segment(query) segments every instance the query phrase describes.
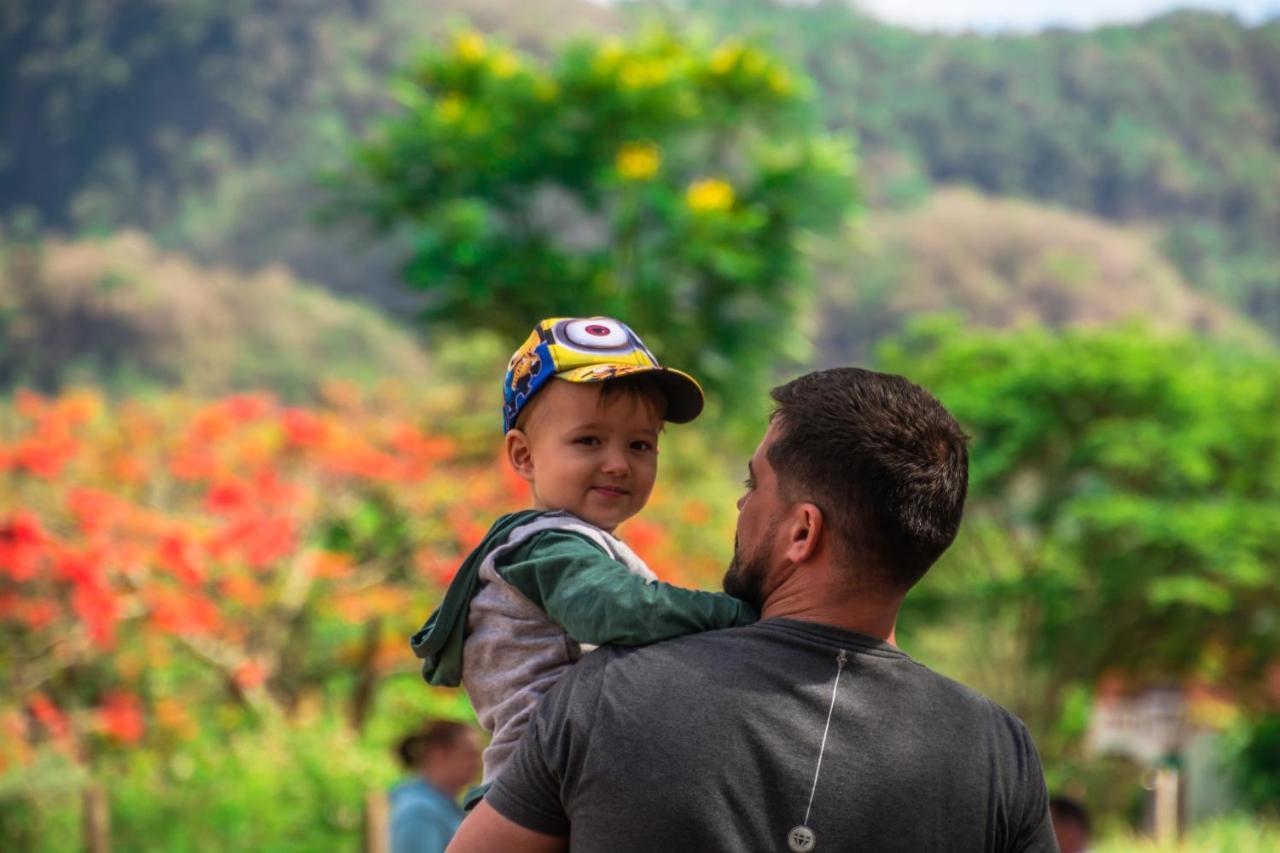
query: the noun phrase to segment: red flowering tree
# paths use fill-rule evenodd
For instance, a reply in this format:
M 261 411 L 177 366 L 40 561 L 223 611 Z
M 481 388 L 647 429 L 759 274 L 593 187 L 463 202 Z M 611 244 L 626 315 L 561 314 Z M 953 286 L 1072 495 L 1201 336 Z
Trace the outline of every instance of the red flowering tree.
M 210 712 L 228 703 L 259 717 L 288 720 L 305 697 L 342 698 L 351 723 L 363 724 L 381 678 L 417 668 L 405 640 L 437 600 L 458 564 L 498 514 L 527 505 L 527 489 L 496 456 L 497 430 L 444 434 L 458 401 L 454 392 L 413 397 L 392 389 L 370 395 L 336 384 L 316 408 L 289 408 L 267 395 L 241 395 L 206 403 L 181 397 L 108 404 L 93 393 L 73 393 L 54 400 L 22 392 L 0 414 L 0 657 L 0 718 L 5 730 L 0 762 L 23 762 L 33 743 L 48 743 L 81 761 L 105 747 L 183 739 L 210 721 Z M 696 486 L 669 500 L 660 487 L 651 508 L 623 532 L 660 574 L 683 584 L 711 583 L 718 577 L 730 539 L 731 499 L 714 500 Z

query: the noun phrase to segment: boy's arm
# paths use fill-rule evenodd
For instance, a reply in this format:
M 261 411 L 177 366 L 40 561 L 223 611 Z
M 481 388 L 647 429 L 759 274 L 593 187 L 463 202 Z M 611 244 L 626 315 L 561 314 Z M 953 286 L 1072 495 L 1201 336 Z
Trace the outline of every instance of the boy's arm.
M 729 595 L 681 588 L 659 581 L 649 581 L 633 573 L 584 537 L 566 531 L 550 530 L 534 536 L 495 566 L 504 579 L 537 605 L 579 643 L 641 645 L 689 633 L 750 624 L 759 618 L 752 608 Z

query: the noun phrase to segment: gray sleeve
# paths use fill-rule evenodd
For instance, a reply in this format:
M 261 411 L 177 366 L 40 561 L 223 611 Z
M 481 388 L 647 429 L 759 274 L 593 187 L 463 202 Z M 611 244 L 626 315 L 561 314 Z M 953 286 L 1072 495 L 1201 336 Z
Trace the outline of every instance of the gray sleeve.
M 1010 850 L 1015 853 L 1059 853 L 1059 848 L 1053 828 L 1049 809 L 1048 796 L 1041 763 L 1034 742 L 1023 724 L 1019 721 L 1016 728 L 1022 753 L 1019 757 L 1021 798 L 1021 819 L 1012 836 L 1014 840 Z
M 587 656 L 564 675 L 539 703 L 512 757 L 485 797 L 485 801 L 507 819 L 527 829 L 549 835 L 568 836 L 571 822 L 566 808 L 573 795 L 573 756 L 583 754 L 592 733 L 591 724 L 600 695 L 605 663 L 614 650 L 605 648 Z

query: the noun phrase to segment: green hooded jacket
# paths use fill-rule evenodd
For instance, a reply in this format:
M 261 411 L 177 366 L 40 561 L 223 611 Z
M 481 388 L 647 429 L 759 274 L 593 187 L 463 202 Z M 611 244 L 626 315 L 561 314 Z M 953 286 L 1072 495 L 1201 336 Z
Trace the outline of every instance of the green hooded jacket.
M 481 542 L 468 556 L 453 578 L 440 605 L 430 616 L 422 628 L 412 636 L 410 642 L 415 655 L 423 660 L 422 673 L 425 680 L 435 686 L 455 687 L 461 685 L 464 644 L 471 601 L 478 591 L 480 569 L 487 555 L 505 542 L 512 531 L 543 514 L 535 509 L 503 515 L 494 524 Z

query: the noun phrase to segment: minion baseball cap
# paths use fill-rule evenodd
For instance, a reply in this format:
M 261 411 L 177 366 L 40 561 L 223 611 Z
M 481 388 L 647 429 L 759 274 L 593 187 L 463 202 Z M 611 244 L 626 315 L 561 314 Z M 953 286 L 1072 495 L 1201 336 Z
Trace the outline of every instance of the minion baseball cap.
M 601 382 L 630 375 L 650 373 L 663 389 L 668 401 L 665 420 L 675 423 L 686 423 L 697 417 L 705 404 L 702 389 L 692 377 L 680 371 L 662 366 L 634 332 L 619 320 L 605 317 L 586 318 L 553 318 L 541 320 L 510 361 L 504 383 L 504 433 L 512 429 L 520 412 L 538 391 L 555 377 L 577 383 Z

